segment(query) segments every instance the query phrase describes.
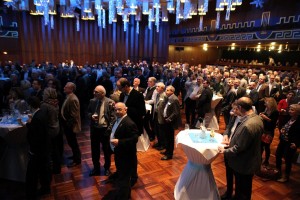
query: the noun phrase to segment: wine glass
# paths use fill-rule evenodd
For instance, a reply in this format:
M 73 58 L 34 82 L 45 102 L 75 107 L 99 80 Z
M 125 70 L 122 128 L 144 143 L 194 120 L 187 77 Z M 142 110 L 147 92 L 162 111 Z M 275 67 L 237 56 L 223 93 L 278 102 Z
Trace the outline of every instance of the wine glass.
M 99 117 L 97 112 L 95 112 L 92 116 L 92 118 L 96 121 L 94 121 L 97 125 L 98 123 L 98 117 Z
M 189 130 L 189 124 L 186 123 L 185 126 L 185 130 Z

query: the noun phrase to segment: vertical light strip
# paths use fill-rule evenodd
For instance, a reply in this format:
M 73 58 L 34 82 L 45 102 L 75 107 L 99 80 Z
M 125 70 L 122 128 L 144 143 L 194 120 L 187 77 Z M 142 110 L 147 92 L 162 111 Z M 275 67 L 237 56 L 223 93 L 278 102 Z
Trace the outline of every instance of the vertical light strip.
M 217 31 L 220 27 L 220 11 L 218 11 L 217 14 L 216 23 L 216 27 L 215 27 Z
M 199 29 L 201 31 L 203 31 L 203 15 L 200 15 Z
M 227 0 L 228 5 L 227 6 L 225 20 L 228 21 L 230 20 L 230 14 L 232 3 L 231 5 L 232 0 Z
M 155 19 L 156 31 L 159 32 L 159 14 L 160 12 L 159 7 L 156 7 Z
M 179 24 L 180 22 L 180 18 L 179 20 L 180 16 L 180 0 L 177 0 L 176 5 L 176 24 Z

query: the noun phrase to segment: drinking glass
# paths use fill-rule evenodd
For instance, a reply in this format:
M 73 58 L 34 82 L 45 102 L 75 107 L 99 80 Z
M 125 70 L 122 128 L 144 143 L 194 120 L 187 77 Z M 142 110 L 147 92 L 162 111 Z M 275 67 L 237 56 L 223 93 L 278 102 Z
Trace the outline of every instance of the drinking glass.
M 213 139 L 215 135 L 214 130 L 212 127 L 210 130 L 210 141 L 213 142 L 215 140 Z
M 189 124 L 186 123 L 185 126 L 185 130 L 189 130 Z

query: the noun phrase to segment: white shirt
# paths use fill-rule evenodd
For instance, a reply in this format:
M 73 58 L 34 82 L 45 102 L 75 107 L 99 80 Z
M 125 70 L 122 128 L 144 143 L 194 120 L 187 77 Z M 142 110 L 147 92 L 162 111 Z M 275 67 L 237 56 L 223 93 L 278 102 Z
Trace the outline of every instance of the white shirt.
M 115 139 L 115 132 L 118 127 L 120 123 L 124 118 L 125 117 L 128 115 L 126 114 L 121 118 L 117 118 L 116 121 L 113 126 L 112 129 L 110 137 L 110 140 Z M 114 147 L 115 148 L 113 144 L 111 143 L 110 142 L 110 146 L 112 150 L 113 151 L 114 151 Z

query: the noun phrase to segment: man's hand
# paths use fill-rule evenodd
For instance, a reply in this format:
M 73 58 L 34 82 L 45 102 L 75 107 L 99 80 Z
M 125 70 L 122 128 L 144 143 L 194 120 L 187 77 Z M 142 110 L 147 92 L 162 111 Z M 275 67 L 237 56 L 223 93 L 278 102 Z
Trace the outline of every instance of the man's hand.
M 221 143 L 227 145 L 229 145 L 229 140 L 228 135 L 224 135 L 226 136 L 223 136 L 223 139 Z
M 225 150 L 223 146 L 219 146 L 218 149 L 219 154 L 220 153 L 224 153 L 224 149 Z
M 117 139 L 112 139 L 109 141 L 113 144 L 112 145 L 116 147 L 117 145 L 118 147 L 118 144 L 119 140 Z

